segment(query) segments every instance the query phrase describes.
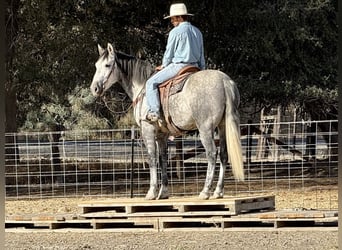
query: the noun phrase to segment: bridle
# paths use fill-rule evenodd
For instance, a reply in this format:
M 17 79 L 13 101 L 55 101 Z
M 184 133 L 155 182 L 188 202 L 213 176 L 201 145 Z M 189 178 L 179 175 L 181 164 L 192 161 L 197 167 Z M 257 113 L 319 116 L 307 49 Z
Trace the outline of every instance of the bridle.
M 115 67 L 116 62 L 115 57 L 112 65 L 106 64 L 105 67 L 111 68 L 109 71 L 109 72 L 106 76 L 102 82 L 101 86 L 103 89 L 106 83 L 107 83 L 110 76 L 112 74 Z
M 128 112 L 130 109 L 135 108 L 135 107 L 139 102 L 143 100 L 144 97 L 146 92 L 145 90 L 146 82 L 145 82 L 139 93 L 128 108 L 127 108 L 126 112 Z M 110 71 L 109 72 L 103 80 L 101 86 L 103 89 L 109 78 L 115 68 L 116 63 L 116 55 L 114 59 L 112 65 L 106 64 L 105 67 L 111 67 Z M 107 103 L 107 101 L 105 97 L 105 95 L 101 95 L 101 99 L 110 112 L 114 113 L 110 108 Z

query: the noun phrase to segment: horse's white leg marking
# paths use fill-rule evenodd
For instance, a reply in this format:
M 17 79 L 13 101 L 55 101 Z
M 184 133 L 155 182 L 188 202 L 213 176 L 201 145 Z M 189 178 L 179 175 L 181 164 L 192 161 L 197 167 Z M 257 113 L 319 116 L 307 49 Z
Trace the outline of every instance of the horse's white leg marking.
M 213 198 L 223 198 L 224 192 L 224 180 L 226 167 L 228 163 L 228 158 L 226 141 L 224 120 L 220 123 L 219 128 L 220 150 L 220 169 L 219 176 L 216 188 L 213 195 Z
M 213 135 L 213 131 L 207 130 L 202 131 L 201 129 L 200 134 L 201 141 L 206 151 L 207 161 L 208 159 L 208 165 L 207 170 L 206 179 L 203 190 L 201 192 L 199 196 L 200 199 L 209 199 L 209 194 L 212 184 L 213 180 L 217 154 L 216 148 Z
M 169 198 L 168 185 L 167 165 L 167 135 L 165 134 L 159 134 L 157 139 L 159 150 L 159 162 L 161 169 L 161 173 L 162 185 L 161 185 L 157 199 L 167 199 Z
M 150 187 L 145 197 L 145 199 L 149 200 L 153 200 L 156 199 L 157 195 L 157 170 L 156 166 L 155 159 L 151 159 L 150 162 Z M 155 161 L 154 162 L 154 163 L 151 162 Z
M 150 178 L 150 187 L 147 194 L 146 193 L 145 199 L 151 200 L 156 199 L 158 194 L 157 189 L 158 189 L 157 182 L 157 160 L 156 149 L 156 145 L 154 137 L 154 132 L 150 130 L 151 131 L 144 130 L 144 128 L 141 129 L 143 129 L 142 134 L 147 150 L 150 160 L 149 158 Z

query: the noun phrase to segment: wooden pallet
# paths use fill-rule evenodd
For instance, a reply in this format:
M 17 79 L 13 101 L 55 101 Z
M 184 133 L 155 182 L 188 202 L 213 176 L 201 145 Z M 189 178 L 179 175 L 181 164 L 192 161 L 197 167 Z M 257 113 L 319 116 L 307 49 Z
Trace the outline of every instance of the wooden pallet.
M 180 216 L 184 217 L 189 216 L 230 216 L 242 213 L 253 212 L 263 210 L 273 210 L 275 206 L 275 197 L 273 196 L 264 196 L 232 198 L 205 200 L 200 200 L 197 198 L 181 198 L 165 200 L 154 200 L 150 201 L 142 199 L 115 199 L 98 201 L 84 202 L 78 205 L 81 209 L 81 217 L 86 218 L 106 218 L 129 217 L 151 217 Z
M 25 215 L 27 216 L 7 216 L 5 223 L 5 228 L 20 229 L 88 229 L 105 229 L 107 228 L 124 230 L 126 229 L 131 231 L 135 229 L 140 230 L 150 230 L 154 231 L 159 229 L 159 224 L 158 218 L 129 218 L 121 219 L 123 218 L 109 219 L 83 219 L 77 216 L 71 215 L 65 216 L 43 215 L 38 216 L 36 215 L 31 216 Z
M 232 216 L 234 217 L 226 218 L 213 217 L 211 218 L 178 218 L 174 217 L 166 218 L 160 218 L 159 223 L 159 231 L 189 230 L 196 230 L 200 229 L 205 230 L 219 230 L 219 231 L 243 229 L 244 228 L 263 229 L 300 228 L 320 228 L 324 227 L 336 229 L 337 228 L 338 218 L 337 216 L 318 218 L 313 217 L 311 218 L 308 217 L 304 218 L 301 215 L 300 218 L 281 218 L 265 219 L 257 217 L 244 217 Z
M 27 229 L 68 230 L 70 229 L 125 231 L 159 231 L 182 230 L 228 230 L 246 228 L 271 228 L 276 229 L 286 227 L 316 227 L 321 226 L 336 227 L 338 219 L 337 211 L 295 210 L 275 211 L 274 208 L 275 201 L 273 196 L 258 196 L 254 197 L 229 198 L 214 200 L 199 200 L 195 198 L 182 198 L 166 200 L 148 201 L 141 199 L 112 199 L 83 202 L 79 204 L 82 213 L 77 215 L 73 214 L 53 215 L 44 214 L 36 215 L 18 215 L 6 216 L 5 225 L 6 230 Z
M 54 230 L 71 230 L 75 229 L 90 230 L 98 230 L 125 231 L 129 231 L 133 232 L 138 231 L 189 231 L 194 230 L 217 231 L 243 230 L 247 229 L 260 230 L 276 230 L 285 228 L 288 229 L 294 228 L 299 229 L 309 228 L 313 230 L 316 228 L 327 230 L 337 230 L 338 220 L 338 216 L 337 211 L 314 211 L 309 213 L 305 212 L 277 211 L 248 214 L 228 217 L 217 216 L 207 217 L 195 216 L 197 217 L 184 217 L 178 216 L 166 217 L 141 217 L 98 219 L 89 219 L 71 218 L 62 220 L 60 217 L 53 218 L 53 216 L 45 217 L 33 216 L 30 221 L 28 217 L 24 220 L 18 220 L 7 218 L 5 222 L 5 226 L 6 230 L 25 229 L 29 230 L 32 229 L 39 230 L 43 229 Z

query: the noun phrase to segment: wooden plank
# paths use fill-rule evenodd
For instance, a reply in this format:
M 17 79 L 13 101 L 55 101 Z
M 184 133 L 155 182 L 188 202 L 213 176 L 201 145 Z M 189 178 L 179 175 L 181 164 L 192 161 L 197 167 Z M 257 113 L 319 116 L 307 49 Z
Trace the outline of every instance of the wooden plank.
M 140 212 L 128 214 L 120 214 L 113 212 L 109 211 L 106 211 L 102 212 L 98 212 L 82 214 L 78 217 L 91 219 L 92 218 L 121 218 L 142 217 L 165 217 L 180 216 L 185 218 L 188 217 L 198 217 L 219 216 L 223 217 L 235 215 L 234 214 L 230 214 L 229 211 L 204 211 L 176 212 Z
M 236 214 L 250 212 L 260 210 L 270 209 L 274 209 L 275 207 L 275 202 L 274 197 L 268 197 L 264 199 L 254 199 L 247 201 L 249 202 L 243 201 L 237 202 L 236 207 Z
M 223 227 L 222 228 L 223 223 L 222 219 L 214 218 L 178 218 L 173 217 L 169 218 L 160 218 L 159 223 L 159 231 L 167 231 L 180 230 L 178 229 L 185 230 L 183 229 L 192 230 L 196 230 L 196 231 L 205 229 L 207 231 L 209 230 L 222 231 Z
M 158 224 L 158 220 L 157 218 L 153 219 L 148 219 L 133 220 L 127 219 L 93 219 L 91 223 L 94 229 L 114 228 L 127 229 L 143 229 L 143 228 L 147 229 L 151 229 L 158 230 L 159 225 Z
M 28 214 L 26 215 L 14 215 L 6 216 L 5 220 L 12 221 L 63 221 L 73 219 L 77 219 L 78 217 L 77 215 L 73 214 Z
M 254 215 L 259 217 L 257 218 L 264 219 L 275 219 L 279 218 L 287 219 L 291 219 L 312 218 L 326 218 L 339 216 L 337 211 L 320 211 L 312 210 L 296 211 L 292 210 L 288 211 L 284 210 L 286 211 L 278 211 L 271 213 L 266 213 L 256 214 Z
M 6 216 L 5 220 L 8 221 L 32 221 L 32 216 L 30 215 L 9 215 L 11 216 Z

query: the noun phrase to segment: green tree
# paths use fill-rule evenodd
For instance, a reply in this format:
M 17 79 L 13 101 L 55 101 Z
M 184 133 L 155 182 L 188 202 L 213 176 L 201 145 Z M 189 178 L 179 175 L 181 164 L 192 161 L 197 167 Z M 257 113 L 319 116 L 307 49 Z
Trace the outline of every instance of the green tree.
M 94 69 L 94 63 L 97 58 L 97 43 L 104 44 L 108 42 L 114 42 L 117 47 L 127 52 L 134 52 L 139 51 L 146 55 L 156 55 L 152 40 L 165 38 L 154 27 L 162 26 L 160 22 L 153 17 L 155 12 L 160 11 L 161 1 L 152 1 L 145 3 L 142 9 L 142 1 L 67 1 L 59 2 L 53 1 L 34 0 L 30 1 L 23 1 L 17 11 L 18 17 L 19 34 L 16 43 L 17 50 L 11 67 L 17 71 L 10 74 L 14 77 L 11 81 L 15 87 L 19 108 L 16 118 L 19 126 L 25 129 L 40 129 L 42 123 L 47 127 L 51 127 L 56 120 L 51 118 L 49 114 L 43 115 L 48 110 L 55 110 L 59 119 L 64 121 L 64 127 L 69 127 L 67 120 L 73 119 L 70 101 L 67 96 L 80 87 L 88 90 Z M 106 121 L 113 126 L 122 112 L 114 110 L 114 113 L 108 110 L 108 102 L 96 102 L 92 115 L 101 114 Z M 115 92 L 115 88 L 108 96 L 121 100 L 123 94 Z M 112 105 L 111 108 L 116 109 L 122 108 L 121 105 Z M 150 56 L 151 61 L 155 60 Z M 110 117 L 114 114 L 114 118 Z
M 15 54 L 16 42 L 18 38 L 18 24 L 17 20 L 20 1 L 19 0 L 15 1 L 6 1 L 5 10 L 5 20 L 6 38 L 5 40 L 6 44 L 5 67 L 7 72 L 6 76 L 5 89 L 5 132 L 16 132 L 17 130 L 16 113 L 17 115 L 17 88 L 15 85 L 14 80 L 16 72 L 15 67 Z M 8 159 L 6 160 L 15 160 L 15 157 L 17 148 L 10 147 L 6 147 L 6 151 L 5 154 Z M 10 145 L 14 145 L 14 137 L 5 137 L 6 142 Z
M 109 42 L 113 42 L 116 48 L 130 54 L 140 53 L 153 64 L 159 64 L 164 51 L 168 31 L 171 27 L 169 20 L 164 20 L 163 16 L 167 14 L 172 1 L 153 1 L 130 0 L 103 1 L 69 0 L 65 1 L 39 0 L 11 1 L 11 10 L 6 18 L 7 22 L 15 20 L 7 31 L 7 37 L 11 42 L 11 48 L 17 48 L 8 61 L 9 85 L 13 91 L 6 94 L 7 99 L 17 100 L 18 111 L 8 112 L 7 120 L 17 121 L 19 127 L 37 129 L 42 124 L 61 124 L 68 129 L 85 128 L 81 123 L 88 117 L 101 117 L 96 126 L 115 127 L 129 106 L 129 100 L 125 98 L 120 87 L 115 86 L 104 100 L 96 100 L 91 104 L 86 104 L 82 115 L 75 110 L 76 103 L 84 101 L 86 90 L 89 86 L 95 70 L 94 64 L 97 59 L 97 44 L 105 45 Z M 278 0 L 253 1 L 249 0 L 233 1 L 204 0 L 200 1 L 189 0 L 186 3 L 190 12 L 196 15 L 190 20 L 203 31 L 205 46 L 205 54 L 209 67 L 219 69 L 227 73 L 238 83 L 241 95 L 242 107 L 255 107 L 255 112 L 264 107 L 294 104 L 300 107 L 314 119 L 333 119 L 337 117 L 337 25 L 336 20 L 337 0 L 324 1 L 320 0 L 306 1 Z M 15 31 L 12 37 L 8 30 Z M 11 13 L 18 18 L 11 19 Z M 12 109 L 15 105 L 7 104 Z
M 6 117 L 5 122 L 5 131 L 10 132 L 16 132 L 17 128 L 16 120 L 17 108 L 17 87 L 14 78 L 17 73 L 15 65 L 16 49 L 17 42 L 18 36 L 18 24 L 17 20 L 18 16 L 18 12 L 20 7 L 20 1 L 11 1 L 7 0 L 6 3 L 5 21 L 6 35 L 6 60 L 5 65 L 7 73 L 6 77 L 5 88 L 5 113 Z
M 259 107 L 297 104 L 314 119 L 337 119 L 337 25 L 336 21 L 337 1 L 323 1 L 319 0 L 311 1 L 291 1 L 287 0 L 269 1 L 255 1 L 243 0 L 241 1 L 231 1 L 224 5 L 219 1 L 208 1 L 202 2 L 203 17 L 208 16 L 205 30 L 207 45 L 207 54 L 218 68 L 228 73 L 239 84 L 243 105 Z M 327 117 L 327 110 L 331 111 Z

